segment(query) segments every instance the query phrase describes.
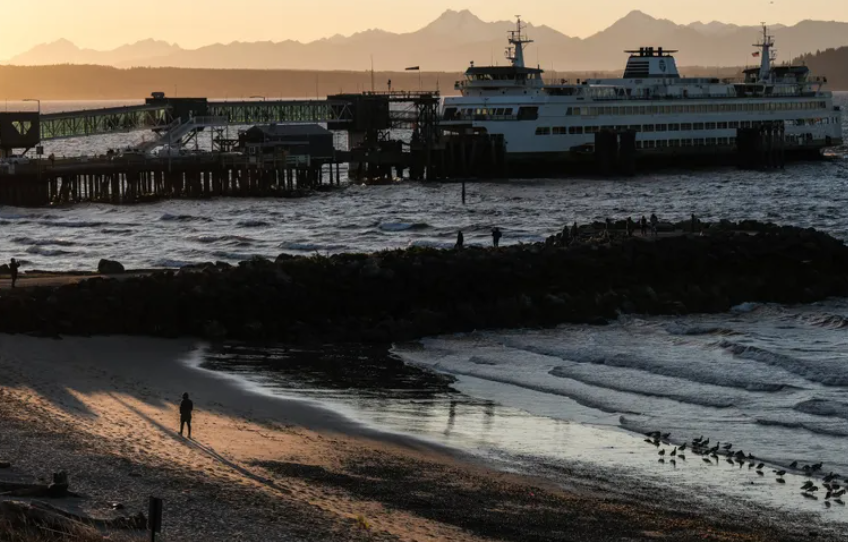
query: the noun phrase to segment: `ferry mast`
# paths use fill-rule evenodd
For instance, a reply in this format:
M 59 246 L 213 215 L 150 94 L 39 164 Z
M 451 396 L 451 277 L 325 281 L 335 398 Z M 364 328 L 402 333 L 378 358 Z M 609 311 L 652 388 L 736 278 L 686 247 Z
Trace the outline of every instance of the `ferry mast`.
M 774 42 L 773 37 L 768 32 L 767 26 L 762 22 L 763 35 L 760 41 L 752 46 L 762 49 L 759 52 L 761 63 L 759 74 L 759 78 L 761 82 L 767 81 L 770 77 L 771 73 L 772 49 L 774 46 Z
M 508 40 L 510 44 L 506 52 L 506 57 L 514 67 L 525 68 L 524 53 L 524 45 L 533 43 L 533 40 L 529 40 L 523 33 L 523 29 L 527 27 L 521 23 L 520 14 L 517 18 L 517 29 L 509 32 L 509 36 Z

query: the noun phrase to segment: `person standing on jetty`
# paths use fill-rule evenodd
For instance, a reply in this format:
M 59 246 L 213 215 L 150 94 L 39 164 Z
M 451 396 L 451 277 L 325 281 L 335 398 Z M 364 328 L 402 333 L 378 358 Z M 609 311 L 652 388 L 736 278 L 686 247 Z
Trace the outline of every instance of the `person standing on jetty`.
M 11 288 L 15 288 L 18 277 L 18 272 L 20 265 L 15 258 L 12 258 L 9 265 L 11 281 Z
M 692 212 L 691 219 L 691 233 L 696 233 L 697 229 L 698 221 L 696 215 Z
M 455 247 L 457 250 L 461 250 L 463 248 L 464 244 L 464 237 L 462 232 L 461 229 L 458 233 Z
M 645 216 L 643 214 L 640 220 L 640 228 L 642 237 L 647 237 L 648 229 L 648 222 Z
M 658 219 L 656 215 L 657 214 L 652 213 L 650 220 L 651 228 L 653 236 L 656 237 L 658 236 Z
M 179 433 L 182 437 L 185 426 L 187 426 L 188 432 L 188 438 L 191 439 L 192 431 L 191 424 L 193 408 L 193 403 L 189 398 L 189 394 L 184 392 L 180 406 L 180 429 Z
M 499 247 L 499 242 L 502 236 L 502 234 L 501 230 L 497 227 L 496 227 L 492 229 L 492 235 L 494 249 Z

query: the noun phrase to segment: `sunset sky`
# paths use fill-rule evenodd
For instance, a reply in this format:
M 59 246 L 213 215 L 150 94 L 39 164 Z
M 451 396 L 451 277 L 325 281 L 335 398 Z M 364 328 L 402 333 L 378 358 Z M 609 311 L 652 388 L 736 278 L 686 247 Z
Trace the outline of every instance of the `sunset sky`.
M 713 0 L 706 2 L 691 0 L 525 0 L 520 2 L 503 0 L 96 0 L 29 0 L 18 2 L 2 0 L 9 3 L 0 20 L 0 59 L 8 58 L 41 43 L 66 38 L 83 47 L 105 49 L 148 38 L 162 39 L 191 49 L 214 42 L 280 40 L 309 41 L 339 33 L 345 35 L 369 28 L 379 28 L 396 32 L 408 32 L 420 28 L 447 9 L 469 9 L 485 20 L 507 20 L 518 14 L 534 24 L 545 24 L 569 35 L 584 37 L 604 28 L 633 9 L 639 9 L 653 16 L 681 23 L 718 20 L 740 24 L 776 23 L 793 24 L 804 19 L 848 21 L 848 0 Z

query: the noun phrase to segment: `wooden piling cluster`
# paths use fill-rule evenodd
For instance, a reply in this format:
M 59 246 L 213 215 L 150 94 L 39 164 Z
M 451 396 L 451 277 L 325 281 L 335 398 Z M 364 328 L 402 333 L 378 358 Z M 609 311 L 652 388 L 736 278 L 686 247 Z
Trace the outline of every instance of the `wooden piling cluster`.
M 786 158 L 786 145 L 784 128 L 782 123 L 775 125 L 764 125 L 751 128 L 741 128 L 737 130 L 737 143 L 738 165 L 744 169 L 781 169 L 785 166 Z
M 78 161 L 51 166 L 45 160 L 33 163 L 12 173 L 0 171 L 0 204 L 16 206 L 42 206 L 54 204 L 93 202 L 127 204 L 172 198 L 249 197 L 290 197 L 309 191 L 340 185 L 339 165 L 331 163 L 300 163 L 282 162 L 255 164 L 246 159 L 224 161 L 214 160 L 210 157 L 198 160 L 150 160 L 105 162 L 90 162 Z
M 483 179 L 505 178 L 509 175 L 505 140 L 502 134 L 472 133 L 447 134 L 435 148 L 429 149 L 424 146 L 413 146 L 411 153 L 410 178 L 422 180 L 437 180 L 478 178 Z

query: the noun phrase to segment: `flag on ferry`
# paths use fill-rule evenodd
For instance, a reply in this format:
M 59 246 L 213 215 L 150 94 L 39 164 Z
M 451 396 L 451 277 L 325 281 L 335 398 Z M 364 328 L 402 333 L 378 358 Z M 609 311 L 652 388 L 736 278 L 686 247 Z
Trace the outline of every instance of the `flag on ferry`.
M 760 52 L 755 52 L 753 53 L 752 54 L 753 57 L 758 57 L 760 56 Z
M 412 67 L 408 67 L 404 69 L 407 71 L 419 71 L 420 69 L 420 67 L 419 66 L 416 66 Z

